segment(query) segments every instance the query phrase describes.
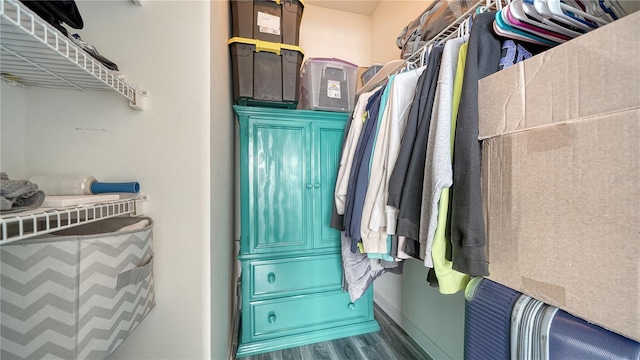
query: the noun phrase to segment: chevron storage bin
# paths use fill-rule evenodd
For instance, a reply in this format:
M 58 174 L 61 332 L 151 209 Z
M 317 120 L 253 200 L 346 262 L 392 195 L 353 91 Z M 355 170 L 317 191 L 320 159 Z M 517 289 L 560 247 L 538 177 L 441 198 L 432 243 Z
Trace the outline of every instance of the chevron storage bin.
M 121 217 L 108 219 L 30 239 L 0 246 L 0 359 L 34 359 L 51 358 L 74 359 L 106 359 L 139 324 L 155 305 L 154 294 L 152 234 L 153 222 L 148 218 Z

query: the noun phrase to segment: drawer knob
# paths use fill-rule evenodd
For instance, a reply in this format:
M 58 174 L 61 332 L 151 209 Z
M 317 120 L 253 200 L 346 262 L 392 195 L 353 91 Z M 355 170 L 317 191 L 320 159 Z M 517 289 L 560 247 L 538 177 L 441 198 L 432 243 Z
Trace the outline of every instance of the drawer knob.
M 313 186 L 311 183 L 307 183 L 306 186 L 307 189 L 311 189 Z
M 353 311 L 354 309 L 355 311 L 355 304 L 352 302 L 351 301 L 348 305 L 348 309 Z
M 314 186 L 316 188 L 320 188 L 321 184 L 319 183 L 315 183 Z
M 271 324 L 275 323 L 276 319 L 276 317 L 275 313 L 271 312 L 270 314 L 269 312 L 268 319 L 268 323 Z
M 276 277 L 274 273 L 272 272 L 271 271 L 268 275 L 267 279 L 268 283 L 274 283 L 276 281 Z

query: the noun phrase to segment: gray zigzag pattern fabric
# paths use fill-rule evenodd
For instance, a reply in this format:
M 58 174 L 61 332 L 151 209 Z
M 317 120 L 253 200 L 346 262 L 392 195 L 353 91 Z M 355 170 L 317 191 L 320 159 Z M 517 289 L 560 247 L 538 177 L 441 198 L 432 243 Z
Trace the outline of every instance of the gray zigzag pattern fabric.
M 110 355 L 136 327 L 155 305 L 153 273 L 135 284 L 130 284 L 116 290 L 117 275 L 137 267 L 153 267 L 152 226 L 139 231 L 106 234 L 102 236 L 52 236 L 0 247 L 0 359 L 31 359 L 52 358 L 75 359 L 103 359 Z M 104 221 L 124 221 L 116 218 Z M 80 235 L 84 230 L 78 226 Z

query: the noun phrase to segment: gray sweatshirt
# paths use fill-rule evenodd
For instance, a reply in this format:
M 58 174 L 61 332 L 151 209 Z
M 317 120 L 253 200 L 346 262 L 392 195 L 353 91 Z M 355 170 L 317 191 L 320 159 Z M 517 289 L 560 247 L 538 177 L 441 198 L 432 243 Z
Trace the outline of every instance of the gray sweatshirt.
M 453 174 L 451 158 L 451 122 L 453 89 L 457 66 L 459 50 L 466 38 L 455 38 L 447 42 L 444 47 L 438 79 L 434 105 L 427 146 L 424 173 L 420 226 L 420 253 L 426 267 L 434 268 L 433 261 L 431 255 L 431 248 L 437 225 L 438 213 L 438 204 L 442 190 L 453 185 Z

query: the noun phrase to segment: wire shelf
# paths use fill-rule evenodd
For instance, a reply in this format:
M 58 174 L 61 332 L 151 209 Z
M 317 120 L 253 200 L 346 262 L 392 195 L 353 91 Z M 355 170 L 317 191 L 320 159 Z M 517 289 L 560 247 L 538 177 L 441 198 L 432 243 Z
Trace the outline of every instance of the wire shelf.
M 57 30 L 36 15 L 16 0 L 0 0 L 0 74 L 4 80 L 17 85 L 82 90 L 112 90 L 119 93 L 129 100 L 132 107 L 140 109 L 138 104 L 145 92 L 138 90 L 125 82 Z
M 506 0 L 479 0 L 460 16 L 439 33 L 429 40 L 418 50 L 413 53 L 405 60 L 401 62 L 398 59 L 398 66 L 389 73 L 396 73 L 407 66 L 409 64 L 418 64 L 426 49 L 430 48 L 436 45 L 444 42 L 457 36 L 460 27 L 471 15 L 475 13 L 478 8 L 484 7 L 484 11 L 494 10 L 501 7 L 502 3 Z M 357 93 L 358 95 L 372 90 L 387 79 L 381 79 L 375 76 L 361 88 Z
M 40 208 L 35 210 L 11 214 L 5 214 L 0 217 L 0 245 L 2 245 L 21 240 L 97 221 L 122 215 L 139 215 L 141 206 L 140 202 L 147 199 L 146 194 L 133 199 L 124 199 L 117 201 L 84 205 L 66 208 Z

